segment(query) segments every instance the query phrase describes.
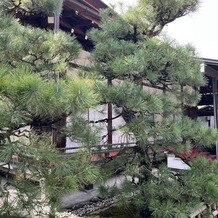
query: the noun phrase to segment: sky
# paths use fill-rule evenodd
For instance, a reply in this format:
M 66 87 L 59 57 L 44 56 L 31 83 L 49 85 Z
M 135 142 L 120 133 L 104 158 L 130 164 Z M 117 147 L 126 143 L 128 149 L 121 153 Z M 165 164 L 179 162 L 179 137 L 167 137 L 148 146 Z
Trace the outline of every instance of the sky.
M 199 57 L 215 59 L 218 59 L 218 0 L 202 0 L 198 11 L 184 17 L 180 18 L 169 24 L 163 30 L 165 34 L 171 38 L 176 40 L 180 44 L 192 44 L 196 49 Z M 116 0 L 102 0 L 107 4 L 119 2 Z M 135 0 L 125 0 L 125 4 L 134 4 Z

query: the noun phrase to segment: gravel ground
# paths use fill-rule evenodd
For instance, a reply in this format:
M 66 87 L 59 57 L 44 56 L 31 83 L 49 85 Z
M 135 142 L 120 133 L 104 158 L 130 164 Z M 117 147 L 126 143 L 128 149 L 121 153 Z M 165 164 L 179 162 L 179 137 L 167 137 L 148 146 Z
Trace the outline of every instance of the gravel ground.
M 102 199 L 98 201 L 94 202 L 90 202 L 78 208 L 73 208 L 71 211 L 72 213 L 77 215 L 81 217 L 82 216 L 84 216 L 92 214 L 96 212 L 105 208 L 107 208 L 114 204 L 114 200 L 113 198 L 109 198 L 107 199 Z
M 61 213 L 56 213 L 55 217 L 58 218 L 80 218 L 82 217 L 78 217 L 78 216 L 68 212 L 63 212 Z M 45 216 L 41 217 L 43 216 L 32 216 L 28 218 L 47 218 L 50 216 L 46 215 Z

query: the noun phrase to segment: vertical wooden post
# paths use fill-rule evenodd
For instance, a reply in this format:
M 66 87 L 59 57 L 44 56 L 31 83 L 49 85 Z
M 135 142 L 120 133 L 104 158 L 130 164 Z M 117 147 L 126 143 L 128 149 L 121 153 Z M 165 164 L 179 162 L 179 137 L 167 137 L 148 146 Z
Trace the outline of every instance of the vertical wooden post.
M 63 131 L 63 130 L 66 126 L 66 117 L 67 116 L 63 115 L 62 116 L 59 121 L 58 121 L 52 125 L 52 140 L 54 144 L 55 144 L 57 148 L 65 148 L 66 146 L 66 136 Z
M 57 12 L 56 11 L 54 18 L 54 33 L 57 33 L 60 27 L 60 14 Z
M 113 130 L 112 123 L 112 111 L 113 113 L 112 109 L 113 111 L 112 107 L 112 103 L 109 102 L 108 105 L 108 128 L 107 126 L 108 134 L 108 148 L 110 148 L 113 142 L 113 137 L 112 128 Z M 108 78 L 108 86 L 112 86 L 112 79 L 110 78 Z M 108 152 L 104 155 L 109 156 L 109 152 Z
M 63 132 L 62 130 L 66 127 L 66 115 L 63 114 L 59 121 L 53 124 L 52 136 L 53 142 L 56 146 L 58 148 L 65 148 L 66 146 L 66 136 Z M 57 33 L 59 31 L 60 27 L 60 11 L 56 11 L 54 15 L 54 33 Z M 58 74 L 58 80 L 59 78 L 59 72 Z
M 218 107 L 217 103 L 218 105 L 218 94 L 217 83 L 217 79 L 213 77 L 212 80 L 213 97 L 213 101 L 214 115 L 214 127 L 217 128 L 218 128 L 218 115 L 217 113 Z M 216 159 L 218 159 L 218 142 L 216 142 Z
M 60 17 L 61 11 L 56 11 L 54 15 L 54 31 L 55 33 L 58 32 L 58 31 L 60 27 Z M 62 6 L 63 4 L 63 0 L 61 2 Z

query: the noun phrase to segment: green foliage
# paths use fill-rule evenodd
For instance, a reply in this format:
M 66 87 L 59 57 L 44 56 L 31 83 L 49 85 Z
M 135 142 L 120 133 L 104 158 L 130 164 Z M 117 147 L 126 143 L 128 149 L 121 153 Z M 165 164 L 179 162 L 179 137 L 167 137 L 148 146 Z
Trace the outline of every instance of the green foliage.
M 39 14 L 52 15 L 55 13 L 60 13 L 62 9 L 62 0 L 51 0 L 53 1 L 47 0 L 2 0 L 0 4 L 0 9 L 7 12 L 11 12 L 15 13 L 19 12 L 24 13 Z
M 147 37 L 152 37 L 160 33 L 164 26 L 178 18 L 196 10 L 198 6 L 199 1 L 197 0 L 192 0 L 188 1 L 184 0 L 166 0 L 162 1 L 154 0 L 139 0 L 137 5 L 129 10 L 128 11 L 125 15 L 125 19 L 131 24 L 138 27 L 138 28 L 140 32 L 141 33 Z
M 11 125 L 22 122 L 24 123 L 35 117 L 39 117 L 41 119 L 46 119 L 50 117 L 51 121 L 57 119 L 63 114 L 70 114 L 79 111 L 81 112 L 96 104 L 97 95 L 93 91 L 93 82 L 90 80 L 86 80 L 75 76 L 64 80 L 63 79 L 57 80 L 51 80 L 45 79 L 36 73 L 32 73 L 29 69 L 24 67 L 22 68 L 17 68 L 8 72 L 6 68 L 2 69 L 0 77 L 0 95 L 2 98 L 1 102 L 5 107 L 2 108 L 4 114 L 6 109 L 11 110 L 11 116 L 16 111 L 15 117 L 17 116 L 13 122 L 9 121 Z M 6 106 L 10 103 L 10 109 Z M 10 113 L 8 110 L 7 113 Z
M 158 1 L 154 0 L 139 0 L 137 5 L 132 7 L 121 17 L 111 10 L 107 10 L 102 13 L 102 20 L 101 29 L 91 31 L 90 36 L 96 46 L 90 57 L 95 65 L 95 69 L 103 79 L 97 83 L 97 89 L 101 96 L 102 103 L 112 103 L 115 110 L 119 110 L 124 121 L 118 129 L 129 135 L 133 135 L 136 145 L 127 152 L 123 150 L 111 161 L 103 165 L 103 171 L 110 175 L 122 169 L 122 173 L 126 178 L 120 189 L 113 192 L 119 203 L 126 206 L 130 203 L 142 213 L 146 213 L 156 217 L 188 217 L 192 209 L 199 206 L 202 201 L 209 204 L 217 202 L 217 178 L 215 170 L 217 163 L 204 159 L 183 159 L 192 169 L 188 171 L 175 173 L 165 167 L 166 157 L 163 151 L 170 151 L 176 155 L 182 157 L 182 152 L 191 150 L 196 147 L 207 147 L 213 145 L 218 139 L 217 129 L 208 128 L 199 121 L 191 119 L 185 116 L 185 107 L 196 106 L 201 97 L 196 88 L 205 84 L 205 77 L 200 71 L 200 62 L 196 56 L 195 50 L 191 45 L 181 46 L 172 41 L 156 38 L 165 25 L 184 15 L 197 9 L 199 1 L 171 0 Z M 106 84 L 105 80 L 112 81 L 110 86 Z M 111 190 L 102 190 L 105 194 Z
M 128 204 L 135 205 L 140 211 L 140 208 L 149 208 L 152 212 L 152 216 L 157 217 L 188 217 L 193 208 L 198 208 L 201 201 L 209 205 L 213 203 L 217 202 L 217 162 L 212 161 L 204 158 L 197 158 L 192 163 L 191 170 L 178 173 L 172 171 L 162 165 L 159 169 L 157 173 L 151 173 L 152 182 L 142 184 L 136 188 L 136 184 L 133 184 L 130 179 L 127 178 L 123 184 L 121 189 L 116 191 L 117 200 L 118 204 L 128 206 Z
M 109 102 L 114 102 L 117 106 L 118 107 L 126 107 L 131 110 L 136 112 L 141 111 L 149 113 L 147 114 L 152 114 L 155 112 L 160 112 L 162 107 L 161 103 L 162 103 L 158 95 L 158 94 L 153 93 L 151 94 L 146 92 L 142 92 L 140 87 L 133 83 L 131 83 L 131 81 L 126 80 L 123 82 L 121 82 L 117 85 L 112 86 L 108 88 L 100 84 L 99 85 L 99 90 L 102 94 L 104 99 Z
M 61 31 L 55 34 L 51 31 L 47 31 L 35 28 L 25 27 L 20 24 L 16 20 L 11 17 L 1 14 L 0 19 L 1 23 L 0 26 L 3 32 L 0 37 L 0 55 L 1 53 L 0 63 L 5 66 L 14 68 L 23 66 L 27 66 L 33 70 L 41 75 L 46 77 L 57 78 L 58 76 L 62 76 L 66 74 L 66 68 L 68 68 L 69 60 L 72 60 L 78 56 L 81 46 L 76 42 L 75 38 Z M 7 50 L 7 53 L 4 52 Z
M 92 77 L 81 73 L 69 74 L 70 68 L 68 63 L 79 56 L 81 46 L 75 38 L 61 31 L 54 34 L 52 31 L 22 26 L 10 13 L 36 13 L 52 15 L 61 11 L 62 1 L 0 1 L 0 26 L 1 30 L 0 39 L 0 133 L 0 160 L 13 166 L 14 178 L 11 179 L 9 189 L 1 187 L 1 198 L 0 213 L 10 215 L 20 215 L 24 216 L 31 211 L 49 206 L 51 207 L 51 214 L 58 207 L 60 198 L 64 193 L 74 191 L 83 185 L 95 182 L 99 176 L 99 169 L 90 163 L 91 156 L 90 146 L 97 143 L 96 130 L 85 121 L 84 114 L 88 108 L 93 107 L 98 103 L 99 97 L 94 88 L 95 84 Z M 74 155 L 65 155 L 56 148 L 59 138 L 69 136 L 81 144 L 81 150 Z M 70 116 L 72 125 L 63 126 L 60 122 Z M 45 184 L 39 184 L 42 179 Z M 56 134 L 58 139 L 54 139 Z
M 16 154 L 19 161 L 13 170 L 15 174 L 15 178 L 11 184 L 19 191 L 17 198 L 18 202 L 23 201 L 23 204 L 13 205 L 11 213 L 12 215 L 14 210 L 20 211 L 25 210 L 30 211 L 38 204 L 36 199 L 40 199 L 40 195 L 42 192 L 40 185 L 31 183 L 31 181 L 39 181 L 42 177 L 45 183 L 44 188 L 46 197 L 42 203 L 54 206 L 57 206 L 59 198 L 63 195 L 63 193 L 75 191 L 81 185 L 94 182 L 99 176 L 98 169 L 90 164 L 89 160 L 91 155 L 87 149 L 84 149 L 78 152 L 74 155 L 61 154 L 50 141 L 51 135 L 38 136 L 31 133 L 28 141 L 26 140 L 18 139 L 7 145 L 1 153 L 1 160 L 5 160 L 7 162 L 11 163 L 11 155 Z M 7 207 L 3 210 L 8 211 Z
M 175 178 L 172 172 L 165 168 L 161 168 L 156 182 L 150 183 L 147 188 L 147 195 L 151 200 L 148 206 L 154 211 L 153 214 L 156 217 L 162 217 L 164 213 L 166 217 L 187 217 L 191 210 L 198 207 L 200 202 L 204 202 L 209 205 L 213 202 L 217 202 L 217 166 L 217 162 L 212 161 L 204 158 L 198 158 L 193 161 L 191 166 L 191 170 L 181 173 L 177 173 Z

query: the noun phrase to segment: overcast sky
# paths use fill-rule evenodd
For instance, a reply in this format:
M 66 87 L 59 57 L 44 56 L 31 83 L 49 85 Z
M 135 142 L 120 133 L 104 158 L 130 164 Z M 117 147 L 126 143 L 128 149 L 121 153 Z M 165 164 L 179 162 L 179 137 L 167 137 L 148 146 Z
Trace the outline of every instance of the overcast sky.
M 172 23 L 168 24 L 168 26 L 164 28 L 164 32 L 169 36 L 174 39 L 181 44 L 185 44 L 189 43 L 195 46 L 197 50 L 200 57 L 218 59 L 218 4 L 218 0 L 201 0 L 200 7 L 197 12 L 191 14 L 185 17 L 180 18 Z M 106 4 L 119 2 L 116 0 L 103 0 Z M 124 0 L 125 3 L 133 4 L 137 0 Z

